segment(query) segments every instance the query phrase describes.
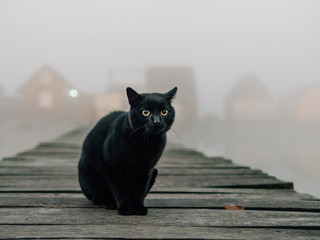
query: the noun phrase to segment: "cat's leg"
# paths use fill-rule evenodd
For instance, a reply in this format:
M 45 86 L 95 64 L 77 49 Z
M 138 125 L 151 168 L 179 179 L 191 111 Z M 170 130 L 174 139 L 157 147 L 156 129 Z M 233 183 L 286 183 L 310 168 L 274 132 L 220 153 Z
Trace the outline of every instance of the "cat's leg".
M 117 209 L 117 204 L 115 199 L 107 184 L 103 184 L 100 189 L 97 189 L 96 194 L 96 198 L 92 200 L 94 202 L 102 207 L 106 209 L 113 210 Z
M 87 167 L 87 168 L 83 169 L 79 169 L 79 181 L 83 194 L 90 200 L 94 203 L 103 207 L 107 209 L 116 209 L 117 207 L 116 202 L 110 190 L 108 185 L 106 184 L 104 179 L 100 177 L 98 173 L 94 171 L 94 170 Z
M 134 214 L 133 210 L 128 191 L 127 174 L 127 173 L 126 169 L 109 169 L 106 173 L 105 178 L 106 176 L 106 181 L 109 186 L 112 193 L 116 201 L 116 202 L 118 209 L 118 213 L 121 215 L 130 215 Z
M 151 189 L 155 182 L 155 180 L 158 174 L 158 170 L 155 168 L 154 168 L 151 173 L 150 176 L 148 186 L 147 192 L 146 192 L 145 196 L 149 193 Z
M 129 179 L 131 180 L 130 185 L 130 196 L 134 210 L 134 214 L 139 215 L 146 215 L 148 211 L 148 208 L 144 206 L 144 200 L 146 196 L 150 190 L 155 181 L 155 179 L 157 175 L 157 170 L 155 169 L 150 172 L 152 173 L 146 172 L 141 172 L 140 170 L 132 171 L 130 172 Z

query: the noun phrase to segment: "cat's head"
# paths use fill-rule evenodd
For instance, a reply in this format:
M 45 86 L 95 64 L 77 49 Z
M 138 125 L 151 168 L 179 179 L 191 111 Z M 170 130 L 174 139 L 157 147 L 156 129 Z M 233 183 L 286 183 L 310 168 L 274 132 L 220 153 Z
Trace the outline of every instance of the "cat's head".
M 163 134 L 168 131 L 173 123 L 175 115 L 175 111 L 171 104 L 172 100 L 177 92 L 177 86 L 168 92 L 163 94 L 159 93 L 155 93 L 139 94 L 133 89 L 128 87 L 127 92 L 128 99 L 131 107 L 129 114 L 129 119 L 131 126 L 134 130 L 140 128 L 151 134 Z

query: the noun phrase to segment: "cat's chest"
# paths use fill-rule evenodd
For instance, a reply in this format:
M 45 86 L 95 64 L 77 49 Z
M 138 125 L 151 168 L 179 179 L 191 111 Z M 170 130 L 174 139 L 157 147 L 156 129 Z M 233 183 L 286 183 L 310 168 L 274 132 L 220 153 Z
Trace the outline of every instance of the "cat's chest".
M 128 149 L 133 153 L 137 155 L 146 156 L 147 158 L 155 156 L 160 154 L 161 155 L 166 143 L 166 136 L 164 135 L 165 136 L 151 137 L 150 137 L 144 141 L 128 141 L 127 144 Z
M 135 165 L 139 164 L 137 165 L 145 166 L 149 168 L 153 168 L 159 160 L 162 154 L 162 150 L 161 149 L 157 149 L 157 151 L 150 151 L 150 149 L 144 149 L 144 150 L 132 152 L 128 157 L 127 155 L 127 162 L 129 166 Z

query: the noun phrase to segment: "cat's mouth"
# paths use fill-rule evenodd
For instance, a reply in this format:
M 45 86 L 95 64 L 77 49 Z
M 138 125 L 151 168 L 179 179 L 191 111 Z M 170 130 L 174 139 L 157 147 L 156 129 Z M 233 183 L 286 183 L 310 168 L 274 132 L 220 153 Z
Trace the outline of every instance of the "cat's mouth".
M 154 135 L 160 134 L 164 134 L 166 131 L 166 130 L 165 126 L 155 126 L 151 128 L 147 128 L 148 133 Z

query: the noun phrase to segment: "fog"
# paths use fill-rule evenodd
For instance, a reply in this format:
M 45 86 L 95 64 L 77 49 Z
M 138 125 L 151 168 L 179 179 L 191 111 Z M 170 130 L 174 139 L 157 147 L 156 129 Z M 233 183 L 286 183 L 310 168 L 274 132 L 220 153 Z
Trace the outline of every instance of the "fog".
M 317 184 L 320 180 L 320 27 L 320 1 L 270 0 L 181 1 L 102 1 L 60 0 L 52 1 L 28 0 L 0 1 L 0 157 L 8 156 L 34 146 L 38 141 L 47 141 L 73 128 L 95 122 L 99 117 L 116 108 L 127 110 L 128 106 L 125 97 L 125 87 L 132 86 L 138 91 L 166 91 L 177 85 L 179 89 L 175 103 L 177 114 L 176 124 L 169 136 L 171 141 L 204 151 L 208 155 L 218 155 L 230 158 L 237 163 L 261 169 L 281 179 L 294 182 L 296 189 L 301 192 L 307 192 L 320 197 L 320 190 Z M 73 95 L 72 89 L 77 90 L 77 96 Z

